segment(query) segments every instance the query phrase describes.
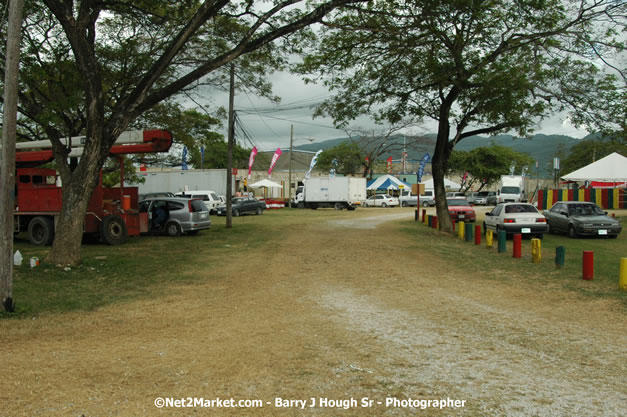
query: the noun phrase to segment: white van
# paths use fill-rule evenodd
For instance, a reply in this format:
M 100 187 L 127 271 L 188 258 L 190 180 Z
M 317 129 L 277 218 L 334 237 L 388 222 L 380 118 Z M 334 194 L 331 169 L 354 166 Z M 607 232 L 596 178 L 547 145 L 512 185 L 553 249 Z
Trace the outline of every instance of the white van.
M 428 189 L 424 191 L 424 192 L 420 197 L 420 203 L 422 207 L 436 206 L 435 205 L 435 193 L 433 189 Z
M 217 207 L 223 205 L 221 200 L 219 196 L 214 191 L 210 190 L 189 190 L 187 191 L 179 192 L 174 195 L 179 196 L 190 198 L 197 198 L 202 200 L 208 208 L 211 214 L 216 212 Z

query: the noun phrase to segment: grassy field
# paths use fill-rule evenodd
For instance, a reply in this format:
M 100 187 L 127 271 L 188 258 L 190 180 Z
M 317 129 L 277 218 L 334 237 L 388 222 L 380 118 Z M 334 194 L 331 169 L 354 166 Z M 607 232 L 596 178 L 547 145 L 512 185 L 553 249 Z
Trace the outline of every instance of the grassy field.
M 415 235 L 418 249 L 432 252 L 436 256 L 442 257 L 473 271 L 481 271 L 487 278 L 505 280 L 518 280 L 524 285 L 537 283 L 556 288 L 576 291 L 586 296 L 616 298 L 621 300 L 627 309 L 627 292 L 618 290 L 620 259 L 627 256 L 627 234 L 623 231 L 617 239 L 597 238 L 585 238 L 571 239 L 565 235 L 547 234 L 542 241 L 542 259 L 540 263 L 532 263 L 531 248 L 531 240 L 525 238 L 522 242 L 522 259 L 513 258 L 513 239 L 507 239 L 507 252 L 499 254 L 497 250 L 498 243 L 495 235 L 494 248 L 487 248 L 484 235 L 480 247 L 471 242 L 463 241 L 454 236 L 440 232 L 423 225 L 415 226 L 415 222 L 405 222 L 403 230 L 407 233 Z M 582 262 L 584 250 L 594 251 L 594 278 L 591 282 L 582 280 Z M 558 246 L 565 246 L 565 263 L 563 268 L 556 268 L 555 263 L 555 253 Z M 627 225 L 627 217 L 620 218 L 624 230 Z M 478 216 L 477 224 L 482 225 L 482 217 Z
M 284 228 L 333 219 L 364 217 L 382 213 L 381 209 L 368 209 L 355 212 L 324 210 L 313 211 L 291 210 L 268 211 L 262 216 L 245 216 L 235 219 L 232 230 L 225 229 L 225 217 L 213 217 L 213 227 L 195 236 L 172 238 L 161 236 L 147 236 L 129 239 L 127 244 L 114 247 L 87 242 L 82 248 L 82 264 L 74 268 L 64 268 L 42 262 L 41 266 L 31 269 L 28 260 L 34 256 L 44 260 L 49 249 L 30 245 L 27 241 L 17 239 L 14 247 L 24 255 L 24 265 L 15 268 L 14 291 L 17 312 L 9 317 L 28 317 L 40 314 L 70 311 L 88 311 L 102 306 L 160 294 L 167 289 L 167 283 L 194 281 L 198 277 L 182 272 L 190 262 L 206 263 L 207 268 L 228 262 L 245 264 L 247 251 L 280 238 Z M 513 259 L 510 239 L 507 253 L 497 254 L 496 248 L 486 250 L 485 243 L 480 247 L 407 220 L 402 222 L 402 228 L 406 233 L 415 234 L 417 247 L 469 269 L 482 271 L 487 278 L 542 282 L 549 285 L 577 291 L 589 296 L 619 298 L 627 304 L 627 293 L 618 291 L 619 259 L 627 255 L 627 233 L 623 232 L 618 239 L 572 239 L 559 235 L 547 235 L 542 243 L 543 261 L 539 264 L 531 264 L 531 245 L 529 240 L 523 241 L 523 259 Z M 581 280 L 582 250 L 592 250 L 595 254 L 595 277 L 593 282 Z M 555 269 L 554 262 L 555 246 L 566 246 L 566 262 L 564 269 Z M 390 209 L 384 213 L 400 213 L 401 209 Z M 411 209 L 405 209 L 410 217 Z

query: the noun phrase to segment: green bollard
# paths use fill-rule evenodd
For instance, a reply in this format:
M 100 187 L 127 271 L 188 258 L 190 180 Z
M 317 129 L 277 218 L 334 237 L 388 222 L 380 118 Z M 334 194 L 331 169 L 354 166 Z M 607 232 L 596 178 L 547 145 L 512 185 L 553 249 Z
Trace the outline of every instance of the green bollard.
M 470 242 L 473 241 L 474 237 L 473 236 L 473 224 L 471 223 L 466 223 L 465 226 L 465 232 L 464 237 L 465 235 L 465 240 Z
M 432 215 L 428 215 L 427 217 L 428 221 L 427 219 L 427 224 L 429 228 L 432 228 L 432 224 L 433 220 L 432 217 L 433 217 Z
M 557 268 L 561 268 L 564 266 L 565 260 L 565 247 L 563 246 L 558 246 L 557 248 L 556 246 L 556 251 L 555 264 Z
M 506 247 L 507 236 L 506 231 L 502 230 L 498 230 L 498 253 L 502 253 L 506 252 L 507 248 Z

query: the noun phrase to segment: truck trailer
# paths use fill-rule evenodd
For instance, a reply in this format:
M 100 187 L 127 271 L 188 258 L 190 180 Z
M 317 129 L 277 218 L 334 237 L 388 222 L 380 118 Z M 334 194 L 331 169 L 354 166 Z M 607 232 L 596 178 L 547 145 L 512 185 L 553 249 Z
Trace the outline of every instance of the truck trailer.
M 304 185 L 298 187 L 296 191 L 295 202 L 298 208 L 309 208 L 314 209 L 328 207 L 332 207 L 338 210 L 346 209 L 353 210 L 364 202 L 366 198 L 366 179 L 359 177 L 314 177 L 305 180 Z

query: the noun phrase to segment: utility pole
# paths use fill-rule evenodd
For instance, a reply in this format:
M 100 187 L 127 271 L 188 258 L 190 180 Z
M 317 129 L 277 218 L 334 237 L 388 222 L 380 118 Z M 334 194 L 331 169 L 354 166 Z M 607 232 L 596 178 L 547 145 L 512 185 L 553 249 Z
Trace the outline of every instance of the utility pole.
M 17 120 L 18 81 L 23 0 L 11 0 L 9 6 L 5 76 L 4 86 L 3 127 L 0 145 L 0 299 L 5 312 L 14 312 L 14 303 L 12 295 L 13 267 L 13 243 L 15 188 L 15 152 Z
M 232 175 L 234 136 L 234 93 L 235 87 L 234 89 L 235 68 L 234 63 L 231 63 L 230 72 L 229 102 L 228 135 L 227 162 L 227 170 L 226 211 L 226 228 L 232 228 Z
M 291 127 L 290 138 L 289 159 L 289 163 L 288 184 L 288 207 L 292 208 L 292 200 L 291 196 L 292 196 L 291 190 L 292 180 L 292 162 L 293 140 L 293 136 L 294 128 L 292 124 Z

